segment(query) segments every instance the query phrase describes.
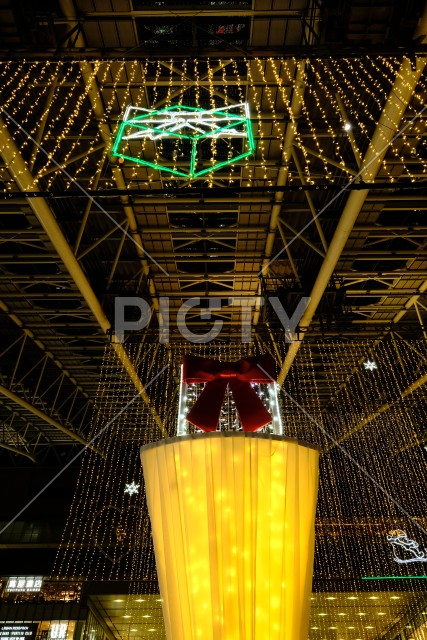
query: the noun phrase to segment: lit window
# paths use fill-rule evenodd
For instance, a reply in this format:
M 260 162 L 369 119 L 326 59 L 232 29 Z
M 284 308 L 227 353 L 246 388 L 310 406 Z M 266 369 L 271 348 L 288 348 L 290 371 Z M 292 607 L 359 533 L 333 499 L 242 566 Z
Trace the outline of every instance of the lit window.
M 63 640 L 66 638 L 67 632 L 68 623 L 66 622 L 64 623 L 53 623 L 50 628 L 50 632 L 49 637 L 52 640 Z

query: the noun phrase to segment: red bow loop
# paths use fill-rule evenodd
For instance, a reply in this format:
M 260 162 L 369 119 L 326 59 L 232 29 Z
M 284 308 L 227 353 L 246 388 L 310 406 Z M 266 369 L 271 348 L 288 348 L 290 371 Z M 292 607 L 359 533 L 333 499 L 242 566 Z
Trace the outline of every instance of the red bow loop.
M 250 357 L 234 362 L 223 362 L 197 356 L 188 355 L 183 357 L 183 381 L 187 384 L 198 384 L 205 383 L 204 388 L 186 418 L 194 426 L 205 431 L 216 431 L 218 424 L 222 405 L 227 387 L 231 390 L 244 431 L 252 432 L 257 431 L 272 421 L 272 417 L 251 385 L 254 382 L 268 384 L 273 384 L 275 380 L 275 365 L 274 360 L 270 355 L 266 354 L 258 357 Z

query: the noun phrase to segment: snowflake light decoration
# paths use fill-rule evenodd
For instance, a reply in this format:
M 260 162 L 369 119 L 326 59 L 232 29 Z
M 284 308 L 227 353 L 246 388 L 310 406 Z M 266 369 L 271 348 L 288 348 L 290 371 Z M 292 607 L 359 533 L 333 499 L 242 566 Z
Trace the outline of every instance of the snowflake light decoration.
M 369 358 L 367 361 L 363 363 L 363 365 L 366 371 L 367 370 L 372 371 L 377 369 L 378 368 L 376 363 L 374 361 L 370 361 Z
M 158 110 L 132 106 L 127 107 L 112 149 L 112 155 L 127 160 L 178 176 L 191 179 L 202 176 L 253 154 L 255 148 L 248 103 L 241 103 L 207 110 L 183 105 L 174 105 Z M 150 159 L 150 152 L 146 147 L 146 140 L 161 144 L 161 156 L 156 152 L 154 158 Z M 238 151 L 235 141 L 240 139 L 242 143 Z M 180 165 L 188 161 L 188 168 Z M 223 146 L 220 154 L 219 145 Z
M 125 485 L 125 488 L 124 493 L 126 494 L 133 495 L 138 493 L 139 491 L 140 485 L 135 483 L 133 480 L 132 483 L 128 484 Z

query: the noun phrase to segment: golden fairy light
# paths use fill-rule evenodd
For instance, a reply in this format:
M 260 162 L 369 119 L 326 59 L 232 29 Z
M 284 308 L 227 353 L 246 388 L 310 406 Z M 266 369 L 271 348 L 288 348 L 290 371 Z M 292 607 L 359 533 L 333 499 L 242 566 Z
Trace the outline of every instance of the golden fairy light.
M 296 60 L 269 60 L 186 61 L 95 61 L 85 66 L 87 84 L 79 81 L 83 63 L 63 61 L 12 62 L 0 64 L 2 103 L 32 135 L 39 135 L 39 124 L 42 123 L 40 143 L 52 157 L 64 163 L 69 173 L 89 186 L 96 180 L 99 189 L 115 186 L 110 167 L 102 172 L 109 149 L 97 127 L 113 136 L 126 103 L 137 102 L 149 108 L 161 100 L 163 104 L 185 104 L 187 100 L 221 106 L 230 102 L 229 91 L 235 87 L 241 101 L 249 101 L 257 132 L 256 166 L 252 171 L 253 160 L 246 158 L 240 166 L 231 164 L 221 170 L 222 178 L 233 182 L 243 169 L 244 179 L 274 185 L 277 169 L 269 159 L 281 156 L 285 129 L 289 121 L 295 132 L 295 153 L 301 164 L 301 170 L 309 185 L 326 178 L 333 183 L 355 172 L 344 164 L 348 154 L 345 150 L 346 136 L 343 128 L 335 130 L 334 122 L 343 120 L 337 94 L 353 124 L 352 133 L 362 154 L 400 67 L 396 59 L 370 56 L 363 59 L 305 60 L 301 77 L 306 88 L 301 97 L 301 113 L 297 120 L 292 112 L 290 99 L 295 76 Z M 427 162 L 418 146 L 424 133 L 424 122 L 417 121 L 406 130 L 400 139 L 392 143 L 383 163 L 383 177 L 393 182 L 403 175 L 413 181 L 427 172 Z M 49 165 L 49 158 L 32 149 L 28 137 L 10 129 L 24 155 L 28 155 L 41 187 L 50 189 L 62 183 L 59 169 Z M 135 183 L 156 187 L 164 182 L 155 170 L 124 164 L 128 187 Z M 94 124 L 91 102 L 88 98 L 88 87 L 93 81 L 97 84 L 104 111 L 103 122 Z M 163 151 L 161 139 L 156 144 L 143 140 L 140 151 L 160 159 Z M 422 77 L 414 95 L 414 108 L 422 103 L 425 81 Z M 211 141 L 211 156 L 218 154 L 218 141 Z M 298 179 L 298 169 L 292 168 L 290 180 Z M 207 182 L 211 185 L 216 177 L 210 175 Z M 171 154 L 178 161 L 177 153 L 171 150 Z M 31 94 L 30 109 L 27 98 Z M 397 160 L 399 166 L 391 170 Z M 217 83 L 222 79 L 224 88 Z
M 427 420 L 424 387 L 402 396 L 427 356 L 425 345 L 390 336 L 382 341 L 304 343 L 285 385 L 286 390 L 305 409 L 314 422 L 286 396 L 281 397 L 283 419 L 288 437 L 299 437 L 322 448 L 313 598 L 322 591 L 322 579 L 354 591 L 349 606 L 363 619 L 356 597 L 362 578 L 388 574 L 406 579 L 403 568 L 396 565 L 383 536 L 392 529 L 404 530 L 424 548 L 426 544 L 418 524 L 425 528 L 425 425 Z M 271 183 L 274 173 L 269 165 L 269 143 L 281 154 L 286 125 L 294 127 L 295 147 L 307 183 L 322 183 L 327 165 L 330 182 L 352 174 L 342 164 L 350 154 L 337 94 L 345 108 L 361 153 L 366 147 L 400 66 L 393 58 L 372 57 L 366 60 L 307 60 L 303 78 L 306 83 L 300 117 L 296 118 L 291 109 L 291 93 L 295 76 L 296 60 L 240 60 L 199 62 L 196 71 L 191 61 L 171 61 L 167 70 L 156 61 L 132 60 L 94 63 L 90 77 L 97 81 L 105 115 L 103 123 L 113 136 L 125 102 L 146 100 L 185 104 L 187 81 L 196 85 L 192 95 L 216 105 L 218 81 L 232 77 L 239 101 L 249 100 L 259 133 L 256 160 L 245 159 L 241 169 L 248 185 Z M 55 571 L 61 575 L 131 580 L 131 597 L 145 589 L 155 591 L 154 561 L 143 487 L 138 510 L 124 500 L 123 481 L 141 481 L 137 447 L 161 437 L 147 408 L 139 401 L 101 436 L 100 442 L 106 453 L 105 461 L 89 450 L 85 455 Z M 40 143 L 56 160 L 67 162 L 86 150 L 88 155 L 66 167 L 72 176 L 103 188 L 115 186 L 107 149 L 93 150 L 102 141 L 81 76 L 79 62 L 0 62 L 0 93 L 4 107 L 35 136 L 43 123 Z M 426 171 L 426 160 L 418 146 L 426 132 L 422 121 L 413 123 L 385 157 L 381 179 L 396 180 L 403 176 L 414 180 Z M 92 425 L 92 434 L 115 415 L 135 391 L 107 346 L 97 399 L 99 413 Z M 62 178 L 44 154 L 34 152 L 28 139 L 11 126 L 11 133 L 42 188 L 62 188 Z M 175 377 L 169 376 L 151 388 L 150 396 L 172 431 L 177 403 Z M 154 357 L 154 346 L 145 344 L 142 351 L 130 344 L 129 351 L 145 381 L 170 357 L 162 345 Z M 194 347 L 195 352 L 231 361 L 245 355 L 248 346 L 223 344 Z M 123 166 L 128 186 L 161 184 L 156 171 Z M 326 609 L 313 624 L 310 638 L 326 629 L 334 601 L 325 601 Z M 426 79 L 421 78 L 408 113 L 415 114 L 426 90 Z M 172 369 L 185 350 L 182 345 L 169 348 Z M 365 372 L 362 364 L 368 357 L 378 363 L 378 370 Z M 372 478 L 405 509 L 406 514 L 373 483 Z M 221 87 L 224 103 L 232 101 L 230 87 Z M 140 615 L 137 603 L 129 597 L 130 615 Z M 234 181 L 238 166 L 221 175 Z M 344 450 L 370 474 L 371 479 L 344 454 Z M 372 593 L 390 590 L 373 581 Z M 409 614 L 416 614 L 416 597 L 408 606 Z M 396 157 L 400 163 L 398 176 L 391 170 Z M 353 632 L 363 636 L 364 625 L 357 623 Z M 317 156 L 307 154 L 307 138 Z M 149 152 L 159 155 L 162 148 L 152 145 Z M 107 536 L 106 525 L 114 523 L 112 536 Z M 9 179 L 3 189 L 17 189 Z M 126 512 L 116 522 L 115 509 Z M 264 350 L 258 343 L 253 346 L 254 354 Z M 320 428 L 325 429 L 338 444 L 334 444 Z M 277 343 L 282 356 L 287 345 Z M 336 635 L 346 630 L 337 623 Z M 56 87 L 47 101 L 52 81 Z M 2 167 L 2 177 L 7 178 L 7 167 Z M 339 132 L 334 131 L 334 121 L 339 122 Z M 272 121 L 268 129 L 262 119 Z M 413 585 L 408 577 L 407 590 Z
M 360 636 L 372 622 L 365 620 L 364 599 L 359 595 L 362 577 L 387 575 L 404 576 L 406 568 L 395 563 L 386 536 L 393 529 L 404 530 L 423 547 L 427 546 L 417 523 L 425 527 L 423 515 L 427 506 L 422 487 L 426 469 L 426 456 L 423 446 L 423 426 L 427 419 L 423 387 L 402 399 L 398 393 L 413 383 L 420 358 L 427 357 L 427 347 L 421 342 L 408 343 L 395 336 L 380 341 L 328 341 L 316 344 L 304 343 L 285 383 L 287 393 L 280 396 L 285 436 L 302 439 L 321 448 L 319 498 L 316 526 L 316 547 L 310 640 L 316 640 L 316 633 L 328 632 L 331 616 L 335 616 L 338 634 L 347 631 L 345 617 L 337 618 L 335 594 L 323 590 L 328 583 L 345 595 L 346 611 L 356 621 L 350 624 Z M 142 593 L 155 593 L 154 557 L 147 511 L 144 502 L 145 488 L 141 485 L 141 495 L 125 498 L 138 501 L 142 511 L 123 514 L 123 521 L 115 522 L 101 510 L 110 507 L 121 510 L 135 504 L 125 501 L 124 481 L 144 484 L 138 470 L 138 444 L 156 441 L 160 436 L 145 405 L 131 406 L 126 415 L 103 434 L 101 444 L 107 454 L 104 461 L 91 450 L 86 453 L 55 571 L 59 575 L 85 575 L 100 579 L 130 579 L 125 613 L 133 625 L 147 622 Z M 152 400 L 165 419 L 169 433 L 173 434 L 177 408 L 176 366 L 185 351 L 224 360 L 238 360 L 247 353 L 248 345 L 170 345 L 171 360 L 164 346 L 129 344 L 129 353 L 144 380 L 155 374 L 164 362 L 170 362 L 171 370 L 151 390 Z M 107 349 L 97 401 L 102 412 L 93 424 L 93 434 L 132 397 L 135 390 L 111 352 Z M 381 594 L 380 601 L 399 597 L 398 579 L 391 585 L 373 580 L 369 585 L 369 597 Z M 408 614 L 416 616 L 418 601 L 416 589 L 408 606 Z M 365 371 L 363 364 L 368 358 L 375 361 L 379 368 L 373 372 Z M 387 400 L 391 407 L 364 423 Z M 265 349 L 258 340 L 251 348 L 255 356 Z M 105 524 L 115 524 L 113 537 L 105 533 Z M 382 610 L 379 605 L 372 610 L 376 621 Z M 409 571 L 413 575 L 422 572 L 415 564 Z M 166 632 L 158 622 L 152 628 L 159 628 L 159 637 Z M 277 342 L 278 353 L 283 353 L 286 345 Z M 378 487 L 386 490 L 403 510 Z M 116 547 L 99 550 L 103 543 Z M 324 378 L 317 378 L 320 364 Z M 412 588 L 409 578 L 404 589 Z

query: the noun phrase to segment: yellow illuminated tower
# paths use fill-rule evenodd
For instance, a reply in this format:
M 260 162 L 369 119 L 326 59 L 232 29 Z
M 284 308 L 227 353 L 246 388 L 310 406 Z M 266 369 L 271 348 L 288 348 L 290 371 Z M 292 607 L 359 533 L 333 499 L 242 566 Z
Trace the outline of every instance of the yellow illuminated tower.
M 181 435 L 142 447 L 141 454 L 154 541 L 157 568 L 168 640 L 307 640 L 314 551 L 314 527 L 318 481 L 318 450 L 312 446 L 270 431 L 268 426 L 263 432 L 229 430 Z M 270 411 L 274 407 L 270 393 Z

